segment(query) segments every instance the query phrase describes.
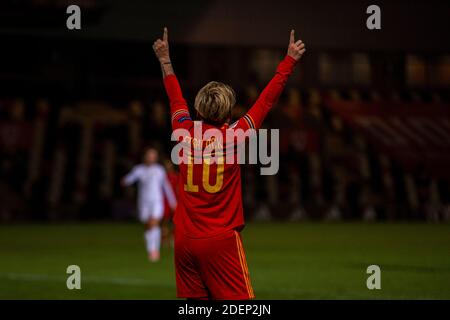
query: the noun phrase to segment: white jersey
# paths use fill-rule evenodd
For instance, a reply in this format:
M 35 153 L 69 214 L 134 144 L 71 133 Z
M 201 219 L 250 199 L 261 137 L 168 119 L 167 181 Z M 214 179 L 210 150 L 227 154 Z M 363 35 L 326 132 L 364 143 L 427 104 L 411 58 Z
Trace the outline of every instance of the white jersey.
M 164 201 L 164 196 L 165 194 L 172 209 L 176 206 L 176 198 L 167 177 L 164 167 L 159 164 L 155 164 L 149 165 L 141 164 L 134 167 L 129 174 L 126 175 L 124 180 L 126 185 L 130 185 L 136 182 L 138 183 L 138 205 L 140 212 L 144 208 L 150 205 L 156 205 L 163 207 Z

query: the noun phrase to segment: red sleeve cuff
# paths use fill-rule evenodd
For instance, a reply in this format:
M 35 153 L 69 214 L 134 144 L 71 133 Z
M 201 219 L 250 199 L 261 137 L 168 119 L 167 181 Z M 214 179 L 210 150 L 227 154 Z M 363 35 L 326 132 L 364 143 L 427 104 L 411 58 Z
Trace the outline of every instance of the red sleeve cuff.
M 289 55 L 286 55 L 285 59 L 284 60 L 291 65 L 293 65 L 294 66 L 298 61 L 294 59 L 294 58 Z
M 172 78 L 176 78 L 175 74 L 171 74 L 166 76 L 163 78 L 164 83 L 170 82 Z

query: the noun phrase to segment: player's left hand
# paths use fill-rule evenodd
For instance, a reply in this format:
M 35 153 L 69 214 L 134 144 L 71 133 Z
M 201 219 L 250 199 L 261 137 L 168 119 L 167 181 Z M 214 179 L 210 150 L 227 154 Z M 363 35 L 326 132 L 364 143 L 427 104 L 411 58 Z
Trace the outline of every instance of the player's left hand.
M 169 49 L 168 38 L 168 31 L 166 27 L 165 26 L 162 41 L 161 39 L 157 39 L 154 43 L 153 45 L 153 49 L 156 55 L 160 62 L 161 63 L 169 63 L 170 61 Z

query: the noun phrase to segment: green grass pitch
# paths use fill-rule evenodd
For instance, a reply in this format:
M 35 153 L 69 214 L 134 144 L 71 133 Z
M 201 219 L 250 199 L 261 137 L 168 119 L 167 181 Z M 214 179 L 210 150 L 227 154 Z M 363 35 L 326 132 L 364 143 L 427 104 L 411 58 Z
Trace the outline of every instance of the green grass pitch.
M 412 224 L 363 224 L 359 223 L 335 224 L 304 223 L 300 224 L 268 223 L 250 223 L 242 233 L 253 285 L 257 299 L 450 299 L 450 225 Z M 161 262 L 153 265 L 146 260 L 141 226 L 137 224 L 97 223 L 93 224 L 15 225 L 0 226 L 0 299 L 175 299 L 175 283 L 172 248 L 163 248 Z M 81 269 L 82 290 L 68 290 L 66 286 L 66 267 L 73 264 L 79 265 Z M 368 290 L 366 286 L 366 267 L 372 264 L 380 265 L 381 271 L 381 290 Z

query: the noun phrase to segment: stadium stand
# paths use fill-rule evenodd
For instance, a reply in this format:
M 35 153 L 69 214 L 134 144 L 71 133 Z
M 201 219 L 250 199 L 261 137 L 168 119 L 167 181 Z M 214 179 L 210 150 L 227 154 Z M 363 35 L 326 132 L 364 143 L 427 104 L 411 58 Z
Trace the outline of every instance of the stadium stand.
M 390 108 L 399 108 L 399 117 L 406 117 L 405 109 L 411 111 L 421 108 L 430 114 L 432 107 L 442 111 L 444 98 L 433 92 L 429 103 L 425 103 L 422 95 L 412 91 L 406 94 L 384 97 L 374 91 L 367 95 L 355 89 L 325 91 L 291 88 L 269 116 L 267 127 L 280 128 L 280 170 L 278 175 L 265 177 L 258 175 L 256 166 L 248 166 L 243 182 L 246 212 L 256 219 L 323 219 L 333 221 L 343 219 L 385 220 L 416 219 L 435 221 L 448 219 L 449 179 L 442 158 L 417 157 L 415 162 L 408 164 L 417 145 L 401 136 L 409 134 L 419 142 L 427 137 L 426 128 L 416 126 L 423 134 L 405 131 L 405 126 L 391 120 L 392 128 L 384 127 L 385 133 L 396 128 L 401 131 L 391 132 L 402 145 L 407 158 L 380 146 L 383 136 L 371 130 L 361 130 L 344 108 L 371 108 L 372 112 L 380 104 L 387 103 Z M 156 143 L 166 156 L 170 154 L 170 125 L 164 100 L 158 98 L 153 101 L 131 100 L 124 109 L 104 101 L 77 101 L 63 105 L 44 99 L 25 100 L 16 98 L 0 100 L 1 185 L 4 205 L 0 214 L 2 220 L 33 219 L 70 219 L 129 218 L 133 212 L 132 190 L 124 195 L 118 186 L 119 178 L 139 157 L 140 150 L 148 143 Z M 431 126 L 430 136 L 442 134 L 438 150 L 427 145 L 426 153 L 448 151 L 448 122 L 443 121 L 441 127 Z M 241 95 L 234 116 L 239 115 L 254 97 L 253 87 L 247 95 Z M 427 121 L 441 121 L 438 113 L 432 115 Z M 359 124 L 365 124 L 366 118 L 358 117 Z M 424 164 L 421 159 L 432 161 Z

